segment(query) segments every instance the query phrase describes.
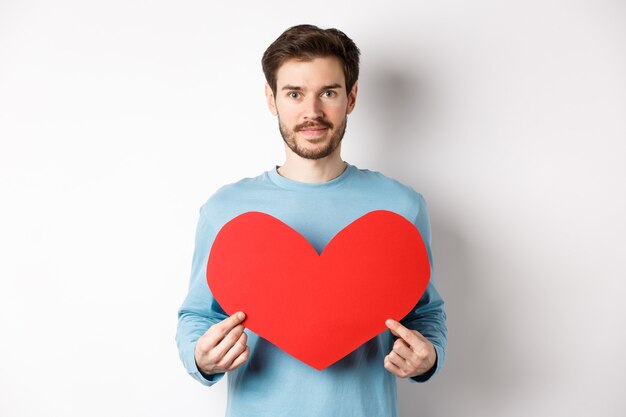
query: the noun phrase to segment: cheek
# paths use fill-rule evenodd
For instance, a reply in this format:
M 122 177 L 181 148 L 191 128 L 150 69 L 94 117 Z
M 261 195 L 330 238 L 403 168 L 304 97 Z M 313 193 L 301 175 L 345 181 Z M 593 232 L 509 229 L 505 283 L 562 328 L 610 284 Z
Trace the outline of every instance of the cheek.
M 281 119 L 285 120 L 290 119 L 297 117 L 298 111 L 297 106 L 287 102 L 277 101 L 276 106 L 277 112 L 281 115 Z
M 297 122 L 297 116 L 294 116 L 292 112 L 291 112 L 287 109 L 278 107 L 280 108 L 277 108 L 277 113 L 282 123 L 288 126 L 292 125 L 295 122 Z
M 326 110 L 326 115 L 328 119 L 332 120 L 335 124 L 340 124 L 338 123 L 342 122 L 346 115 L 346 111 L 345 107 L 341 107 L 337 106 L 338 107 L 329 108 L 327 112 Z

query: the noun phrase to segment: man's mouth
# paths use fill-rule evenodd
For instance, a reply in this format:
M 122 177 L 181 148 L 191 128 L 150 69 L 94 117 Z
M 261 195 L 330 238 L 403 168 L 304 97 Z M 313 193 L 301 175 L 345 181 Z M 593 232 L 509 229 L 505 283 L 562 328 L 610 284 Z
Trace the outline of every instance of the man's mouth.
M 315 127 L 300 129 L 300 131 L 307 131 L 311 132 L 318 131 L 323 131 L 327 129 L 328 128 L 324 127 L 320 126 L 321 127 Z
M 326 127 L 321 126 L 318 126 L 314 127 L 310 127 L 299 129 L 299 131 L 304 137 L 309 138 L 314 138 L 319 137 L 325 134 L 328 128 Z
M 308 130 L 321 130 L 329 128 L 331 126 L 324 124 L 319 124 L 315 125 L 309 125 L 301 126 L 296 128 L 297 131 Z

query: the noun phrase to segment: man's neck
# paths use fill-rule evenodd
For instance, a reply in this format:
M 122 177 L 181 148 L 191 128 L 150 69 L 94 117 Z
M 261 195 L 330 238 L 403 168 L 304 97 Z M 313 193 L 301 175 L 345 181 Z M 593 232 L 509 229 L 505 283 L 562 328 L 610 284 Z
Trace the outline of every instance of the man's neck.
M 341 159 L 339 148 L 329 156 L 316 160 L 302 158 L 292 152 L 287 148 L 287 157 L 285 163 L 277 170 L 280 175 L 288 179 L 304 183 L 321 183 L 329 181 L 341 175 L 348 165 Z

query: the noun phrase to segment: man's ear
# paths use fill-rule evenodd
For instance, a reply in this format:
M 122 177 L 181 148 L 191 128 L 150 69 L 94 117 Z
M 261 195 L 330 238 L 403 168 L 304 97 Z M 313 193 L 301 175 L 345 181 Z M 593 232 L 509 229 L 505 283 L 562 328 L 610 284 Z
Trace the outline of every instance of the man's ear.
M 350 114 L 354 108 L 355 107 L 358 88 L 358 79 L 353 86 L 349 94 L 348 95 L 348 99 L 347 114 Z
M 266 83 L 265 86 L 265 93 L 268 107 L 271 113 L 275 116 L 277 115 L 277 111 L 276 107 L 275 98 L 273 93 L 268 83 Z

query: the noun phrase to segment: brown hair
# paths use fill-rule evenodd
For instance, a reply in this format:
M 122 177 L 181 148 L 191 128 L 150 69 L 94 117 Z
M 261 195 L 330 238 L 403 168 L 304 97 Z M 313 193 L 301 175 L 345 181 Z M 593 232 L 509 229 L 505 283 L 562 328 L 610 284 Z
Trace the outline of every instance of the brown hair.
M 342 32 L 334 28 L 322 29 L 314 25 L 302 24 L 290 28 L 283 32 L 266 50 L 262 58 L 262 66 L 265 77 L 273 93 L 276 94 L 277 83 L 276 76 L 278 70 L 283 63 L 289 59 L 294 59 L 308 61 L 318 57 L 335 56 L 342 61 L 344 74 L 346 81 L 346 90 L 348 94 L 358 79 L 359 69 L 359 59 L 360 51 L 352 40 Z

